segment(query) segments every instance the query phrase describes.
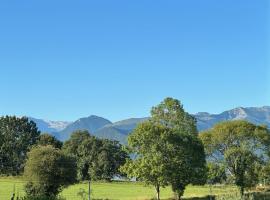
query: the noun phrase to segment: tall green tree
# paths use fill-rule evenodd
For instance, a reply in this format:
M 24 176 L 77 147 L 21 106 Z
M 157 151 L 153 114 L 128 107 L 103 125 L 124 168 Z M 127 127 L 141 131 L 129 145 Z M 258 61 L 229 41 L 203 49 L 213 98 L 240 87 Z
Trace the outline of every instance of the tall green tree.
M 96 167 L 94 164 L 94 163 L 98 159 L 99 151 L 102 147 L 102 141 L 93 136 L 88 136 L 90 137 L 86 139 L 82 141 L 82 142 L 78 147 L 78 155 L 77 159 L 78 169 L 78 176 L 80 180 L 92 180 L 97 178 L 95 177 L 93 177 L 94 171 L 96 171 Z
M 137 127 L 129 137 L 127 142 L 132 153 L 136 155 L 135 159 L 126 163 L 121 169 L 123 172 L 127 173 L 129 177 L 135 177 L 143 181 L 147 184 L 154 185 L 157 193 L 157 199 L 160 199 L 160 188 L 170 184 L 180 200 L 186 186 L 191 183 L 197 184 L 205 182 L 206 174 L 204 149 L 202 143 L 197 136 L 196 121 L 192 116 L 185 112 L 179 100 L 167 98 L 159 105 L 152 108 L 150 120 L 140 124 Z
M 91 136 L 89 132 L 85 130 L 79 130 L 72 133 L 70 139 L 65 142 L 62 148 L 64 152 L 73 157 L 76 159 L 77 167 L 77 175 L 79 180 L 89 180 L 90 178 L 89 174 L 88 173 L 90 165 L 89 166 L 90 161 L 97 157 L 97 151 L 99 145 L 96 140 L 93 136 Z
M 75 182 L 76 180 L 76 164 L 74 159 L 66 155 L 59 149 L 49 145 L 45 146 L 37 146 L 32 149 L 28 154 L 28 158 L 26 164 L 24 172 L 24 176 L 27 181 L 26 190 L 27 195 L 31 197 L 40 197 L 48 199 L 52 199 L 56 197 L 59 192 L 65 187 Z
M 207 155 L 209 159 L 213 160 L 218 163 L 225 163 L 227 171 L 231 174 L 234 179 L 235 184 L 238 186 L 242 195 L 244 194 L 244 189 L 255 185 L 258 181 L 259 176 L 256 170 L 258 168 L 257 166 L 265 160 L 269 159 L 270 137 L 269 130 L 264 126 L 258 126 L 253 124 L 246 121 L 229 121 L 227 122 L 222 122 L 218 124 L 211 129 L 200 134 L 200 138 L 201 138 L 204 144 Z
M 29 121 L 26 117 L 19 118 L 14 116 L 6 116 L 4 117 L 0 117 L 0 173 L 2 174 L 17 175 L 21 173 L 23 169 L 27 153 L 30 149 L 32 145 L 36 143 L 39 137 L 40 133 L 36 125 L 33 121 Z

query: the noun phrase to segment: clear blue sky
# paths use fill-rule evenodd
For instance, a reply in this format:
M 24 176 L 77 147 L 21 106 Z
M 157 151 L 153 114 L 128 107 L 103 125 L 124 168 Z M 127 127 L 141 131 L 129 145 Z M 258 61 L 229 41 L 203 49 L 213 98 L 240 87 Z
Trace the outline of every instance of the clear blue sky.
M 105 117 L 113 121 L 131 117 L 148 116 L 151 106 L 158 104 L 163 98 L 169 96 L 180 99 L 187 111 L 193 113 L 201 111 L 216 113 L 239 106 L 257 106 L 270 105 L 270 72 L 269 57 L 270 53 L 269 30 L 269 0 L 174 0 L 166 1 L 152 0 L 120 1 L 116 0 L 74 1 L 49 0 L 43 1 L 31 0 L 1 0 L 0 8 L 0 115 L 10 114 L 25 115 L 54 120 L 72 120 L 93 114 Z

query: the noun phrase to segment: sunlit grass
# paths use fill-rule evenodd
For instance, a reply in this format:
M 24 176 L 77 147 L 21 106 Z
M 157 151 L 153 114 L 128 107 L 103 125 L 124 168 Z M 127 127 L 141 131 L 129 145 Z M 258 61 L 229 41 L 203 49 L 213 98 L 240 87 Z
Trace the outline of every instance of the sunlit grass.
M 155 197 L 155 192 L 154 188 L 150 186 L 146 186 L 142 183 L 126 182 L 113 182 L 109 183 L 105 182 L 92 182 L 91 185 L 91 199 L 99 199 L 122 200 L 141 200 L 150 199 Z M 23 196 L 24 194 L 24 186 L 25 182 L 20 178 L 8 177 L 10 178 L 0 178 L 0 199 L 10 199 L 14 190 L 16 195 Z M 79 183 L 81 184 L 76 184 L 64 189 L 60 195 L 68 200 L 82 200 L 82 196 L 88 191 L 88 183 Z M 198 197 L 205 196 L 210 194 L 210 188 L 207 186 L 188 186 L 185 192 L 184 197 Z M 225 194 L 236 193 L 237 191 L 236 187 L 232 186 L 222 186 L 218 187 L 212 187 L 212 194 Z M 161 199 L 168 199 L 174 196 L 172 191 L 170 187 L 166 187 L 161 190 Z M 77 194 L 81 192 L 81 196 Z

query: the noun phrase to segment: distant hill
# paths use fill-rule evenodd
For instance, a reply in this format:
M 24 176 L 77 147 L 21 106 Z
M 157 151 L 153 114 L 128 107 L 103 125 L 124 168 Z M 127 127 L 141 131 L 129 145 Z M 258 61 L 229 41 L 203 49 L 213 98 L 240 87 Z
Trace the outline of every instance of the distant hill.
M 82 118 L 74 122 L 58 122 L 46 121 L 38 119 L 30 118 L 37 123 L 37 125 L 42 132 L 48 132 L 53 134 L 59 139 L 64 141 L 64 140 L 68 139 L 71 133 L 76 130 L 88 130 L 92 134 L 96 136 L 101 138 L 105 138 L 119 141 L 122 143 L 126 143 L 128 134 L 132 132 L 135 127 L 140 123 L 148 119 L 149 118 L 133 118 L 120 121 L 113 123 L 106 119 L 98 116 L 91 115 L 90 117 Z M 250 107 L 246 108 L 240 107 L 217 114 L 212 114 L 205 112 L 201 112 L 194 115 L 197 120 L 197 126 L 199 131 L 207 130 L 212 127 L 217 123 L 222 121 L 235 120 L 246 120 L 256 124 L 264 124 L 270 127 L 270 106 L 265 106 L 263 107 Z
M 227 111 L 223 112 L 220 114 L 211 114 L 203 112 L 204 113 L 199 113 L 195 114 L 197 121 L 198 130 L 201 131 L 206 130 L 212 127 L 217 123 L 222 121 L 239 120 L 246 120 L 253 123 L 258 124 L 264 124 L 270 127 L 270 108 L 269 106 L 265 106 L 263 107 L 250 107 L 246 108 L 240 107 Z
M 132 132 L 137 125 L 142 122 L 148 119 L 149 118 L 130 118 L 132 119 L 128 119 L 124 120 L 111 124 L 105 126 L 101 128 L 94 132 L 92 133 L 95 135 L 102 138 L 112 139 L 120 141 L 121 143 L 125 143 L 127 138 L 127 135 Z
M 104 118 L 93 115 L 90 116 L 85 118 L 81 118 L 78 120 L 70 124 L 64 129 L 56 134 L 55 136 L 61 140 L 65 140 L 68 139 L 72 132 L 76 131 L 77 130 L 86 130 L 92 133 L 96 132 L 97 130 L 107 125 L 109 125 L 113 123 Z

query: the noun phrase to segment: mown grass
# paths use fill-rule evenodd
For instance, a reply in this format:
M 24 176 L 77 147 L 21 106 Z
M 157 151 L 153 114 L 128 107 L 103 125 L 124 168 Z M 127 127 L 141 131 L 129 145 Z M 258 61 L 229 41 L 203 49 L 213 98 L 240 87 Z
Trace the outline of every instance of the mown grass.
M 93 182 L 91 185 L 91 198 L 96 199 L 123 200 L 141 200 L 150 199 L 155 197 L 155 193 L 154 188 L 149 186 L 145 186 L 141 183 L 127 182 L 113 182 L 109 183 L 105 182 Z M 5 178 L 1 177 L 0 180 L 0 200 L 9 200 L 14 190 L 17 197 L 18 194 L 21 198 L 24 194 L 24 186 L 25 182 L 20 178 L 12 177 Z M 64 189 L 60 196 L 64 197 L 67 200 L 82 200 L 81 196 L 88 191 L 88 183 L 79 183 L 81 184 L 76 184 Z M 210 190 L 208 186 L 188 186 L 185 192 L 184 197 L 200 197 L 205 196 L 210 194 Z M 220 187 L 213 187 L 212 194 L 229 194 L 236 193 L 237 191 L 236 187 L 232 186 L 224 186 Z M 169 199 L 173 197 L 173 193 L 169 187 L 161 189 L 161 199 Z M 82 193 L 80 197 L 78 193 Z

